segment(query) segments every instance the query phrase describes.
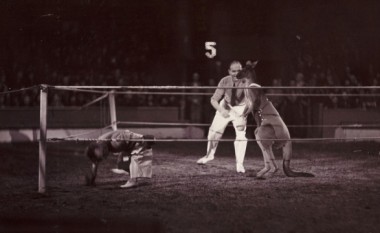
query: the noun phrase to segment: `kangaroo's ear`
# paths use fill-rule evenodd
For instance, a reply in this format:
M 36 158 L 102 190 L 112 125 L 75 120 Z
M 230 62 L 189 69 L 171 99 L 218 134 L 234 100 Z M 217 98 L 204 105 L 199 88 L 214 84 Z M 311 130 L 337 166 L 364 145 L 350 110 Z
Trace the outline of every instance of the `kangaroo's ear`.
M 258 64 L 259 60 L 256 60 L 256 61 L 252 63 L 252 66 L 253 68 Z
M 249 59 L 246 63 L 246 66 L 251 66 L 253 68 L 258 64 L 258 60 L 257 60 L 254 62 L 253 62 L 250 60 Z

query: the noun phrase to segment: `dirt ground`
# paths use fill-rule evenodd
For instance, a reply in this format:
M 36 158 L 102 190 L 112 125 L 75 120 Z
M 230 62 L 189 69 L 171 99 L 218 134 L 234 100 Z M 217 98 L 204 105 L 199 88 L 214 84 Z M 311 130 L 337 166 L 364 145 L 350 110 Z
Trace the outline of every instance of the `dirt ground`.
M 84 186 L 84 175 L 89 171 L 89 161 L 82 155 L 86 144 L 81 142 L 60 142 L 47 144 L 47 189 L 45 194 L 38 194 L 38 144 L 0 144 L 0 189 L 0 232 L 198 232 L 270 232 L 299 233 L 318 232 L 373 233 L 380 232 L 380 144 L 367 142 L 333 143 L 319 142 L 294 144 L 294 157 L 290 166 L 295 170 L 312 172 L 316 178 L 287 178 L 281 170 L 272 177 L 264 180 L 257 180 L 246 175 L 257 172 L 263 165 L 262 157 L 255 142 L 248 145 L 245 166 L 248 174 L 242 175 L 235 172 L 233 145 L 229 142 L 221 142 L 215 160 L 206 165 L 197 165 L 195 161 L 205 153 L 206 142 L 186 142 L 180 143 L 166 142 L 158 143 L 154 149 L 154 177 L 149 180 L 140 180 L 141 186 L 127 191 L 118 187 L 126 181 L 126 176 L 113 174 L 108 170 L 116 165 L 116 157 L 111 157 L 101 165 L 96 187 Z M 277 164 L 281 164 L 281 155 L 276 151 Z

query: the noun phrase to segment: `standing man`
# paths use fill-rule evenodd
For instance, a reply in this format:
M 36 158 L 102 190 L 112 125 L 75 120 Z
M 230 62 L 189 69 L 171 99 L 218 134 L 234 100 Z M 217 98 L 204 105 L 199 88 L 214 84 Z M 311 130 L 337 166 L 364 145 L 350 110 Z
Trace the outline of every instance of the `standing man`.
M 229 71 L 229 75 L 221 79 L 216 90 L 211 98 L 211 105 L 215 108 L 216 112 L 212 123 L 209 129 L 208 136 L 207 154 L 196 162 L 199 164 L 205 164 L 213 159 L 219 142 L 229 122 L 232 122 L 235 130 L 236 136 L 234 143 L 236 162 L 236 169 L 238 173 L 244 173 L 245 171 L 243 164 L 247 145 L 246 130 L 247 118 L 243 115 L 246 106 L 245 101 L 244 89 L 240 89 L 237 87 L 246 87 L 255 80 L 247 79 L 238 79 L 237 75 L 242 69 L 242 64 L 238 61 L 234 61 L 230 63 Z M 252 79 L 256 79 L 255 75 Z

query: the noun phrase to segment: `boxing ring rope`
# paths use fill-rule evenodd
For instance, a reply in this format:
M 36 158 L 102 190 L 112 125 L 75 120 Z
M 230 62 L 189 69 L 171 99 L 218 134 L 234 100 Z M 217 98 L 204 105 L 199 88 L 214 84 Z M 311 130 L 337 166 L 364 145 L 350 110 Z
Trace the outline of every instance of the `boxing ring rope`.
M 38 192 L 43 194 L 46 190 L 46 146 L 47 142 L 64 141 L 96 141 L 99 139 L 84 138 L 80 139 L 75 137 L 85 135 L 85 134 L 72 135 L 65 138 L 47 138 L 47 119 L 48 97 L 48 89 L 93 93 L 94 94 L 101 94 L 103 95 L 82 106 L 80 109 L 90 106 L 108 97 L 111 124 L 102 129 L 111 127 L 113 131 L 117 129 L 117 124 L 136 124 L 153 125 L 153 122 L 118 122 L 116 118 L 116 112 L 115 95 L 122 94 L 134 94 L 165 95 L 210 95 L 213 93 L 197 92 L 193 91 L 195 89 L 203 90 L 208 89 L 232 89 L 213 86 L 53 86 L 42 84 L 41 85 L 15 90 L 0 92 L 0 95 L 9 94 L 22 91 L 26 91 L 33 88 L 40 87 L 40 128 L 39 151 L 39 167 Z M 262 89 L 301 90 L 353 90 L 380 90 L 380 86 L 273 86 L 269 87 L 263 86 Z M 357 96 L 371 97 L 380 96 L 380 93 L 345 93 L 341 94 L 333 93 L 268 93 L 268 96 L 314 96 L 318 97 L 327 96 L 342 96 L 346 97 Z M 355 140 L 353 141 L 379 139 L 379 137 L 354 137 L 352 138 L 293 138 L 292 141 L 320 141 L 333 140 L 337 141 L 344 140 Z M 350 125 L 315 125 L 306 127 L 372 127 L 378 127 L 377 123 L 365 125 L 361 124 L 352 124 Z M 207 141 L 207 139 L 157 139 L 154 141 L 173 142 L 177 142 L 181 141 L 188 142 L 194 142 Z M 206 126 L 206 124 L 182 123 L 181 124 L 175 123 L 155 123 L 156 125 L 179 126 L 179 125 L 192 127 L 197 126 Z M 154 92 L 145 90 L 183 90 L 180 92 Z M 234 141 L 234 139 L 221 139 L 218 141 Z M 289 126 L 287 127 L 304 127 L 307 125 Z M 135 91 L 125 91 L 125 89 L 130 89 Z M 253 139 L 247 139 L 250 141 L 257 141 Z M 239 89 L 239 87 L 233 87 L 233 89 Z M 192 92 L 185 92 L 190 89 Z
M 116 121 L 116 116 L 115 95 L 130 94 L 169 95 L 211 95 L 214 93 L 194 92 L 163 92 L 141 91 L 143 90 L 169 90 L 173 89 L 177 90 L 212 89 L 219 88 L 215 86 L 211 87 L 212 86 L 49 86 L 49 88 L 60 90 L 96 93 L 103 95 L 88 103 L 81 107 L 80 109 L 87 107 L 107 97 L 109 98 L 111 125 L 113 130 L 116 130 L 118 124 L 131 125 L 158 126 L 176 126 L 199 127 L 206 127 L 210 124 L 194 123 L 168 123 L 146 122 L 120 121 Z M 325 89 L 330 89 L 334 90 L 341 89 L 366 89 L 375 90 L 380 89 L 380 86 L 283 86 L 265 87 L 264 85 L 263 89 L 304 89 L 308 90 Z M 380 94 L 374 93 L 370 94 L 362 93 L 355 94 L 319 93 L 317 94 L 313 93 L 272 93 L 267 96 L 311 96 L 315 97 L 326 96 L 376 96 L 380 96 Z M 380 127 L 380 124 L 340 124 L 338 125 L 286 125 L 290 128 L 300 128 L 304 127 L 317 128 L 328 128 L 347 127 L 352 128 L 373 127 L 375 128 Z M 347 138 L 313 138 L 309 139 L 293 138 L 294 141 L 307 141 L 330 140 L 351 140 Z M 72 137 L 68 138 L 58 138 L 50 139 L 49 141 L 71 140 Z M 174 141 L 207 141 L 207 139 L 196 140 L 178 139 Z M 139 91 L 116 91 L 115 89 L 121 90 L 130 89 Z M 157 141 L 172 141 L 174 140 L 157 139 Z M 362 138 L 365 139 L 377 139 L 377 137 Z M 93 139 L 76 139 L 79 141 L 84 140 L 84 141 Z M 353 140 L 360 140 L 360 138 L 350 138 Z M 226 141 L 234 141 L 231 139 L 222 139 Z M 246 125 L 250 127 L 254 127 L 257 125 Z M 109 91 L 102 91 L 98 89 L 111 90 Z M 221 88 L 225 90 L 229 88 Z M 249 88 L 256 88 L 254 87 L 246 87 Z M 234 88 L 239 89 L 239 87 L 235 87 Z
M 133 125 L 137 125 L 164 126 L 179 126 L 208 127 L 211 125 L 207 123 L 168 123 L 150 122 L 146 122 L 126 121 L 117 121 L 118 124 Z M 312 127 L 323 128 L 323 127 L 327 128 L 346 127 L 353 128 L 374 127 L 372 128 L 380 127 L 380 124 L 339 124 L 323 125 L 318 124 L 314 125 L 287 125 L 288 128 L 293 128 Z M 255 127 L 258 125 L 252 125 L 248 124 L 247 127 Z
M 109 89 L 113 90 L 120 89 L 134 89 L 165 90 L 174 89 L 178 90 L 179 89 L 183 90 L 202 89 L 245 89 L 241 87 L 228 87 L 206 86 L 61 86 L 57 85 L 55 86 L 49 86 L 50 88 L 66 90 L 90 89 Z M 309 89 L 313 90 L 320 89 L 376 89 L 376 90 L 380 89 L 380 86 L 261 86 L 260 89 Z M 258 87 L 246 87 L 246 89 L 256 88 Z
M 159 139 L 150 140 L 146 139 L 130 139 L 130 141 L 139 141 L 139 142 L 143 141 L 166 142 L 200 142 L 215 141 L 224 142 L 245 141 L 284 141 L 284 139 L 259 139 L 261 140 L 253 139 L 240 140 L 236 139 L 210 139 L 212 140 L 206 139 L 182 139 L 164 138 Z M 315 141 L 364 141 L 371 140 L 380 139 L 380 137 L 363 137 L 341 138 L 337 138 L 292 138 L 286 141 L 308 142 Z M 86 138 L 75 138 L 68 137 L 64 138 L 50 138 L 46 141 L 53 142 L 65 141 L 86 142 L 109 141 L 122 141 L 122 139 L 108 139 Z
M 12 90 L 4 91 L 0 92 L 0 95 L 13 94 L 11 93 L 23 92 L 29 90 L 31 90 L 39 87 L 39 85 L 36 85 L 28 87 L 24 88 L 21 88 L 16 90 Z
M 207 96 L 213 94 L 213 92 L 167 92 L 141 91 L 141 89 L 150 89 L 155 90 L 159 89 L 163 90 L 174 89 L 190 90 L 197 89 L 242 89 L 242 87 L 229 87 L 229 88 L 213 86 L 53 86 L 42 84 L 44 86 L 50 89 L 89 93 L 100 94 L 104 94 L 98 99 L 94 99 L 94 103 L 108 96 L 109 90 L 110 88 L 116 94 L 129 94 L 158 95 L 203 95 Z M 380 86 L 262 86 L 261 89 L 300 90 L 314 90 L 318 89 L 335 90 L 350 90 L 354 89 L 363 90 L 380 90 Z M 378 93 L 342 93 L 344 94 L 333 93 L 267 93 L 266 96 L 277 96 L 281 97 L 290 95 L 303 97 L 307 96 L 314 97 L 333 96 L 352 97 L 360 96 L 367 97 L 380 96 L 380 92 Z M 41 87 L 41 84 L 15 90 L 4 91 L 0 92 L 0 95 L 10 94 L 29 90 Z M 140 91 L 115 91 L 115 89 L 140 89 Z M 105 89 L 104 91 L 98 90 L 90 90 L 93 89 Z M 255 87 L 245 87 L 248 88 L 257 88 Z
M 213 95 L 213 92 L 178 92 L 165 92 L 143 91 L 114 91 L 115 94 L 120 94 L 143 95 L 166 95 L 199 96 L 209 96 Z M 341 94 L 335 93 L 309 93 L 305 94 L 301 93 L 291 93 L 292 96 L 303 97 L 308 97 L 306 96 L 315 97 L 335 96 L 342 97 L 376 97 L 380 96 L 380 93 L 356 93 L 358 94 L 348 93 Z M 267 96 L 276 96 L 281 97 L 288 96 L 291 94 L 289 93 L 268 93 Z M 104 91 L 83 90 L 84 92 L 97 93 L 105 93 L 104 96 L 105 98 L 108 92 Z M 58 90 L 62 90 L 82 92 L 82 90 L 76 89 L 56 89 Z

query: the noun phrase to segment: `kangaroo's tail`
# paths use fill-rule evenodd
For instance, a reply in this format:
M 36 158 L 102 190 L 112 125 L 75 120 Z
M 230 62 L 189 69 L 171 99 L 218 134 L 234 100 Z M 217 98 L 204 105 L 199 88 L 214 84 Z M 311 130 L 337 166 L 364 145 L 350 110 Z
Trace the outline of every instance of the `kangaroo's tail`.
M 291 171 L 290 164 L 290 160 L 283 160 L 283 169 L 286 176 L 291 177 L 315 177 L 315 175 L 310 173 L 304 172 L 296 172 L 292 170 Z

